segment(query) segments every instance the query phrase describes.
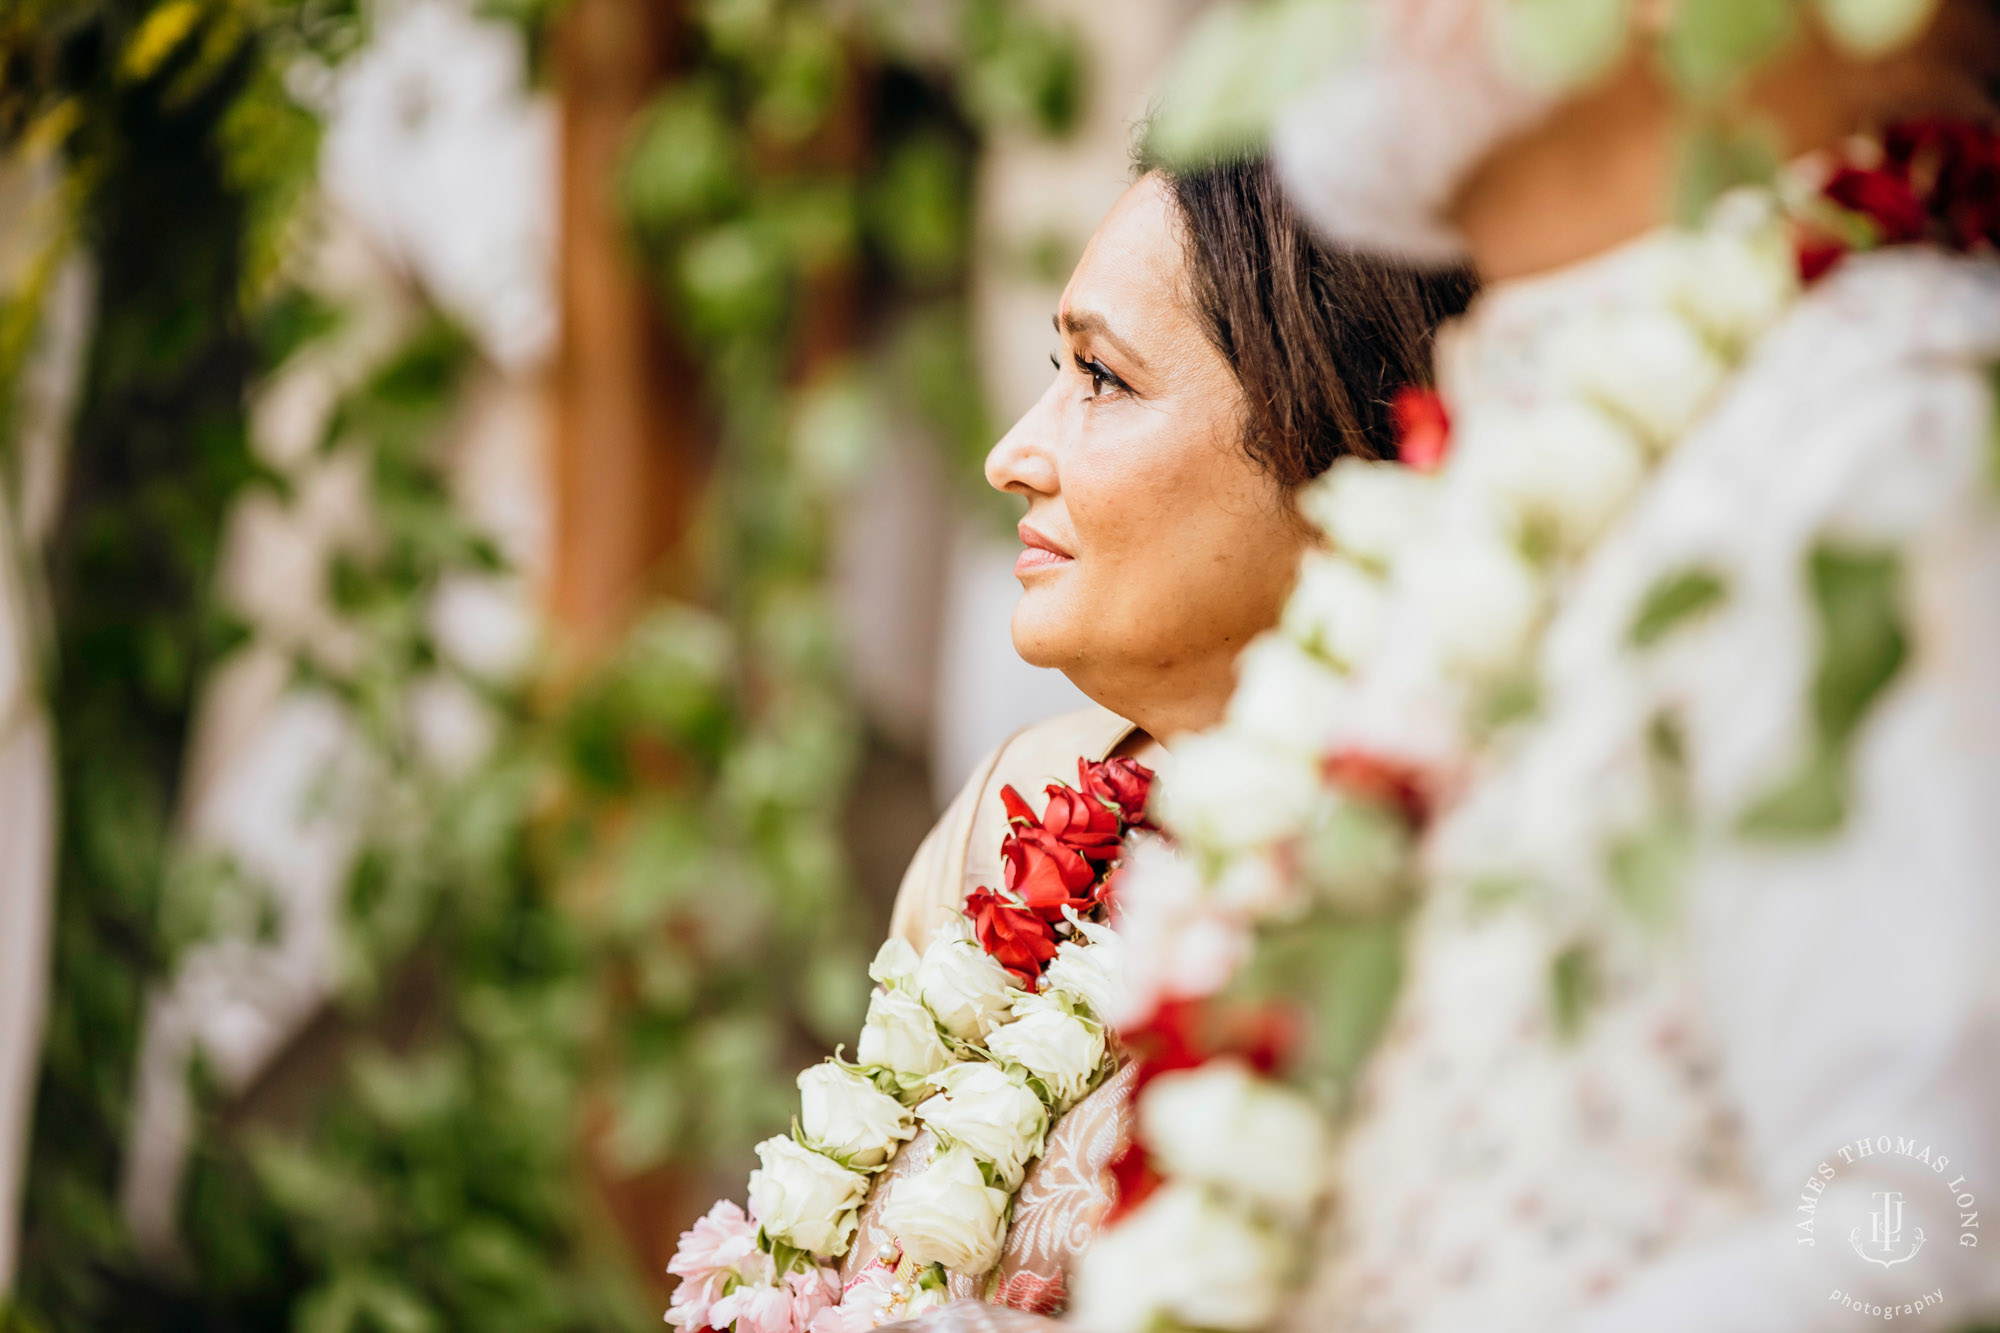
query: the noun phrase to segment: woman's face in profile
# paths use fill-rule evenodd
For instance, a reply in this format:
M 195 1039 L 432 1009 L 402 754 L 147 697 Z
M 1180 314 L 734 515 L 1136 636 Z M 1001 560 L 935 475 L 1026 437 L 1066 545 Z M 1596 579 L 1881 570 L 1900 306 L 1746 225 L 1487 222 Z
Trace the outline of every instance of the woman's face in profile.
M 1016 572 L 1024 591 L 1011 620 L 1014 646 L 1029 663 L 1062 669 L 1090 696 L 1159 735 L 1212 724 L 1228 696 L 1233 658 L 1251 636 L 1275 622 L 1306 536 L 1281 488 L 1252 461 L 1243 447 L 1245 415 L 1240 386 L 1191 309 L 1179 218 L 1167 183 L 1149 174 L 1131 188 L 1098 227 L 1064 292 L 1056 318 L 1055 376 L 1042 398 L 991 451 L 985 464 L 989 484 L 1027 499 Z

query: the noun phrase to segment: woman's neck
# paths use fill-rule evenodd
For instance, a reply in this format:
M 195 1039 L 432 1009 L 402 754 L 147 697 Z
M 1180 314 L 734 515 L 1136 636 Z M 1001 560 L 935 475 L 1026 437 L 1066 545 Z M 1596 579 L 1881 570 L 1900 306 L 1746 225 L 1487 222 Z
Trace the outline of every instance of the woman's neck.
M 1674 162 L 1685 113 L 1644 56 L 1637 56 L 1594 89 L 1567 101 L 1538 126 L 1496 149 L 1466 181 L 1449 211 L 1452 223 L 1466 239 L 1482 279 L 1496 281 L 1552 270 L 1603 252 L 1663 224 L 1671 217 Z M 1981 81 L 1966 52 L 1994 50 L 2000 29 L 1979 5 L 1947 5 L 1925 40 L 1896 58 L 1864 65 L 1852 63 L 1816 37 L 1805 40 L 1760 72 L 1744 96 L 1755 117 L 1775 130 L 1786 157 L 1809 152 L 1887 119 L 1920 113 L 1991 114 Z

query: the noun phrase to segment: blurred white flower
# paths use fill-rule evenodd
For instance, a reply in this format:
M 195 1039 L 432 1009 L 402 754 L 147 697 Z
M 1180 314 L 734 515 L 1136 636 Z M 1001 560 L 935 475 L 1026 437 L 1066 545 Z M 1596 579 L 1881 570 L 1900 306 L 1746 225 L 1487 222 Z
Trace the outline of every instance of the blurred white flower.
M 759 1143 L 755 1149 L 763 1166 L 749 1175 L 748 1191 L 754 1216 L 767 1235 L 820 1256 L 833 1258 L 845 1252 L 857 1227 L 856 1211 L 867 1195 L 869 1176 L 847 1168 L 785 1136 L 777 1136 Z
M 1179 739 L 1159 790 L 1163 817 L 1178 838 L 1200 849 L 1225 852 L 1263 847 L 1297 834 L 1310 817 L 1320 787 L 1313 757 L 1296 749 L 1278 746 L 1243 729 L 1226 725 L 1220 729 Z
M 1535 575 L 1517 551 L 1502 538 L 1473 524 L 1455 525 L 1410 553 L 1403 587 L 1435 659 L 1447 666 L 1485 674 L 1502 670 L 1519 662 L 1541 608 L 1541 591 Z
M 1309 758 L 1319 758 L 1345 721 L 1352 693 L 1343 675 L 1281 633 L 1266 633 L 1255 638 L 1237 659 L 1237 686 L 1227 705 L 1226 725 L 1271 746 L 1298 751 Z
M 986 1045 L 993 1057 L 1018 1065 L 1043 1082 L 1061 1109 L 1086 1093 L 1106 1054 L 1102 1025 L 1069 1013 L 1057 997 L 1019 992 L 1013 1005 L 1014 1020 L 996 1030 Z
M 1667 310 L 1651 307 L 1636 307 L 1580 321 L 1560 344 L 1555 355 L 1576 392 L 1631 424 L 1656 449 L 1678 440 L 1707 406 L 1726 374 L 1726 366 L 1692 325 Z
M 1282 612 L 1281 629 L 1304 647 L 1350 669 L 1365 660 L 1379 639 L 1386 609 L 1386 590 L 1381 581 L 1340 555 L 1312 551 L 1302 561 L 1298 579 Z
M 1325 533 L 1339 553 L 1367 561 L 1391 564 L 1412 535 L 1421 530 L 1437 491 L 1433 478 L 1397 463 L 1344 457 L 1299 494 L 1301 513 Z
M 1670 252 L 1668 301 L 1701 331 L 1727 348 L 1741 349 L 1772 325 L 1796 297 L 1800 283 L 1795 255 L 1771 215 L 1774 202 L 1767 191 L 1741 191 L 1719 200 L 1716 212 L 1749 214 L 1739 226 L 1713 226 L 1686 239 Z M 1755 217 L 1761 203 L 1764 219 Z
M 1011 973 L 975 943 L 963 936 L 957 923 L 941 926 L 927 947 L 914 974 L 913 983 L 924 1004 L 948 1033 L 962 1041 L 980 1043 L 1005 1017 L 1016 986 Z
M 1633 432 L 1594 407 L 1575 402 L 1560 402 L 1526 413 L 1489 414 L 1467 422 L 1466 467 L 1478 469 L 1483 485 L 1504 504 L 1510 506 L 1530 530 L 1546 533 L 1565 551 L 1581 550 L 1594 540 L 1635 495 L 1645 476 L 1646 453 Z
M 883 1093 L 866 1078 L 835 1063 L 825 1062 L 802 1071 L 796 1080 L 801 1094 L 801 1133 L 809 1146 L 852 1167 L 875 1167 L 887 1162 L 899 1142 L 909 1139 L 916 1132 L 910 1111 L 894 1098 Z
M 1213 1198 L 1203 1187 L 1170 1181 L 1122 1222 L 1101 1234 L 1080 1265 L 1071 1319 L 1091 1333 L 1145 1333 L 1162 1325 L 1247 1332 L 1265 1327 L 1277 1314 L 1293 1249 L 1284 1237 Z
M 887 1069 L 907 1086 L 940 1069 L 951 1059 L 930 1012 L 916 997 L 894 989 L 874 993 L 858 1043 L 857 1058 L 859 1064 Z
M 1126 955 L 1126 998 L 1123 1007 L 1105 1017 L 1121 1027 L 1148 1017 L 1163 1000 L 1206 996 L 1222 987 L 1247 955 L 1252 940 L 1242 917 L 1209 894 L 1196 867 L 1159 838 L 1138 838 L 1130 848 L 1118 884 L 1123 913 L 1120 928 Z
M 999 1066 L 979 1061 L 951 1065 L 931 1076 L 929 1083 L 940 1091 L 917 1106 L 915 1115 L 936 1133 L 971 1151 L 978 1159 L 991 1165 L 1000 1184 L 1010 1191 L 1020 1187 L 1027 1162 L 1040 1153 L 1049 1123 L 1048 1110 L 1026 1084 Z
M 1137 1105 L 1137 1134 L 1163 1174 L 1172 1179 L 1208 1185 L 1242 1197 L 1295 1225 L 1303 1223 L 1326 1189 L 1329 1140 L 1325 1118 L 1307 1098 L 1275 1081 L 1260 1077 L 1236 1060 L 1212 1060 L 1192 1070 L 1164 1074 L 1148 1084 Z
M 906 1258 L 920 1266 L 940 1262 L 949 1271 L 977 1277 L 997 1263 L 1005 1234 L 1005 1217 L 1010 1200 L 1008 1193 L 988 1185 L 979 1163 L 969 1150 L 957 1146 L 938 1155 L 922 1171 L 896 1182 L 882 1214 L 883 1225 L 895 1237 Z

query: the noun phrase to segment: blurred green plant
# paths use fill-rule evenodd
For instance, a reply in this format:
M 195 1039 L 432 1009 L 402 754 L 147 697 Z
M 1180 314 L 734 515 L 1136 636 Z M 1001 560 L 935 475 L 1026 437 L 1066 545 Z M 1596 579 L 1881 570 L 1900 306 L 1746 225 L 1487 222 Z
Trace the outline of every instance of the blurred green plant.
M 93 331 L 63 513 L 47 564 L 54 615 L 48 702 L 58 721 L 62 810 L 55 973 L 30 1168 L 19 1303 L 0 1320 L 38 1329 L 293 1327 L 306 1333 L 630 1329 L 654 1320 L 588 1195 L 586 1145 L 619 1171 L 738 1153 L 788 1113 L 797 1052 L 853 1031 L 867 988 L 840 830 L 858 740 L 824 592 L 827 506 L 869 468 L 891 415 L 910 411 L 953 445 L 983 450 L 987 435 L 962 318 L 971 156 L 988 125 L 1016 119 L 1055 131 L 1076 108 L 1080 76 L 1070 43 L 1005 0 L 964 0 L 942 45 L 901 7 L 738 1 L 698 6 L 697 56 L 637 127 L 620 187 L 670 316 L 698 349 L 723 435 L 706 525 L 708 603 L 660 609 L 557 703 L 531 680 L 500 682 L 451 659 L 425 612 L 441 581 L 495 572 L 500 557 L 452 501 L 438 447 L 476 353 L 445 321 L 422 318 L 341 396 L 314 458 L 363 461 L 371 530 L 335 558 L 327 590 L 353 651 L 295 658 L 296 687 L 335 701 L 366 750 L 355 815 L 363 837 L 346 894 L 338 1015 L 313 1051 L 331 1063 L 301 1114 L 247 1118 L 195 1061 L 196 1134 L 179 1210 L 181 1256 L 164 1269 L 137 1254 L 118 1207 L 144 1001 L 183 951 L 228 934 L 268 937 L 277 907 L 226 858 L 187 846 L 175 827 L 198 688 L 250 636 L 216 591 L 226 514 L 258 493 L 289 504 L 295 477 L 262 464 L 247 443 L 252 390 L 341 327 L 340 315 L 287 273 L 314 171 L 319 125 L 283 91 L 298 62 L 338 62 L 366 38 L 353 0 L 18 0 L 0 18 L 0 145 L 60 165 L 60 225 L 0 314 L 0 411 L 33 342 L 50 275 L 76 251 L 96 267 Z M 443 766 L 426 753 L 412 699 L 437 682 L 475 699 L 492 732 L 476 763 Z M 537 37 L 560 5 L 517 6 Z M 817 346 L 831 302 L 839 337 Z

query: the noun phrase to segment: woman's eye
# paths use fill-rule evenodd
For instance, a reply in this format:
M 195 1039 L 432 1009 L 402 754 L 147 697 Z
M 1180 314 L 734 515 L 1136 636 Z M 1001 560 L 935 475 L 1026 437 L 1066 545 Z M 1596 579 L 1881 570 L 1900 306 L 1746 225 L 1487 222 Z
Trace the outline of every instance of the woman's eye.
M 1094 358 L 1087 360 L 1079 355 L 1074 359 L 1078 369 L 1090 377 L 1092 388 L 1091 398 L 1101 397 L 1107 390 L 1125 389 L 1125 386 L 1118 376 Z

